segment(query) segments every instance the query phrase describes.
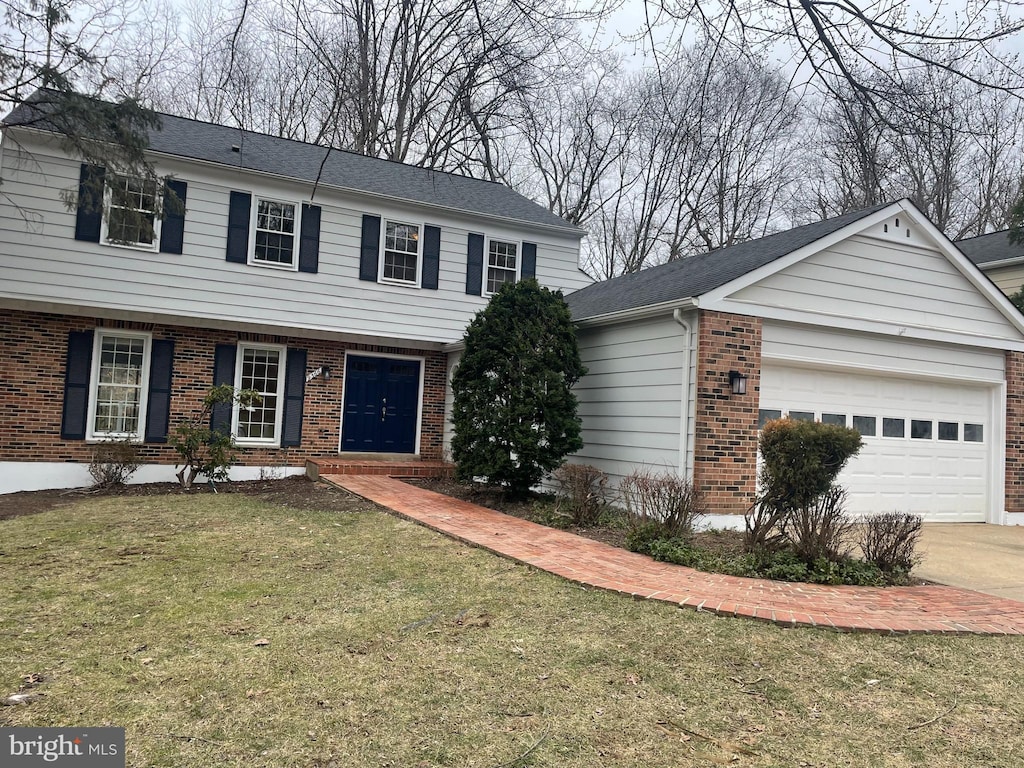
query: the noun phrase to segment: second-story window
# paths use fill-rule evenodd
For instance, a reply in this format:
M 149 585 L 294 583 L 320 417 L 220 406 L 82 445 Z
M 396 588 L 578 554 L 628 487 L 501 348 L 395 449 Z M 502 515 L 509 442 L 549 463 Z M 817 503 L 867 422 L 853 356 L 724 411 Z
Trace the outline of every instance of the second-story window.
M 419 249 L 420 235 L 419 226 L 410 224 L 388 221 L 385 228 L 384 239 L 384 250 L 381 276 L 383 280 L 412 284 L 418 284 Z
M 515 283 L 518 275 L 518 244 L 514 243 L 495 240 L 489 240 L 486 282 L 486 293 L 491 294 L 498 292 L 504 283 Z
M 159 220 L 157 216 L 157 206 L 159 201 L 158 188 L 155 180 L 109 174 L 106 185 L 106 205 L 103 241 L 109 244 L 155 249 L 158 241 Z
M 292 268 L 295 263 L 296 225 L 296 204 L 261 198 L 256 198 L 256 209 L 252 258 L 253 263 Z

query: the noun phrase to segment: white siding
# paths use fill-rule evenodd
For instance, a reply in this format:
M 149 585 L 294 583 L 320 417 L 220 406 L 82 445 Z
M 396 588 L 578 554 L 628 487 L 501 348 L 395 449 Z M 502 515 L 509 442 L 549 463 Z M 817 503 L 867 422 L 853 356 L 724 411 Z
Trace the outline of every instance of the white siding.
M 1004 376 L 1004 353 L 998 351 L 866 334 L 832 332 L 828 330 L 766 321 L 762 330 L 762 358 L 806 365 L 823 366 L 929 377 L 938 377 L 969 381 L 1003 382 Z
M 912 243 L 888 242 L 871 237 L 853 236 L 735 293 L 729 298 L 750 304 L 791 309 L 834 317 L 839 316 L 973 335 L 1019 340 L 1020 334 L 972 283 L 940 252 Z
M 589 372 L 575 387 L 583 429 L 584 448 L 572 457 L 573 462 L 591 464 L 610 474 L 614 483 L 643 465 L 678 472 L 692 466 L 692 427 L 692 371 L 695 355 L 691 338 L 689 359 L 684 360 L 684 350 L 687 346 L 684 329 L 669 316 L 658 319 L 580 329 L 578 333 L 581 357 Z M 683 379 L 691 383 L 689 397 L 684 397 Z M 680 460 L 681 442 L 687 444 L 687 456 Z
M 986 274 L 997 286 L 1001 290 L 1009 296 L 1019 291 L 1024 285 L 1024 264 L 1018 264 L 1002 267 L 998 267 L 983 269 Z
M 3 157 L 5 198 L 0 204 L 0 264 L 3 270 L 0 299 L 22 306 L 43 302 L 116 310 L 136 310 L 176 318 L 248 323 L 408 340 L 436 344 L 457 341 L 471 317 L 487 300 L 465 294 L 466 246 L 468 232 L 537 244 L 537 278 L 542 284 L 568 292 L 590 282 L 578 269 L 578 240 L 572 236 L 470 216 L 320 189 L 314 202 L 322 207 L 319 273 L 309 274 L 226 262 L 225 253 L 229 193 L 232 189 L 297 202 L 308 200 L 309 185 L 206 165 L 161 159 L 157 171 L 172 174 L 188 183 L 184 254 L 175 256 L 74 240 L 75 216 L 60 199 L 60 191 L 77 189 L 80 162 L 59 156 L 37 139 L 22 150 L 8 142 Z M 361 215 L 370 214 L 441 228 L 440 291 L 358 281 Z

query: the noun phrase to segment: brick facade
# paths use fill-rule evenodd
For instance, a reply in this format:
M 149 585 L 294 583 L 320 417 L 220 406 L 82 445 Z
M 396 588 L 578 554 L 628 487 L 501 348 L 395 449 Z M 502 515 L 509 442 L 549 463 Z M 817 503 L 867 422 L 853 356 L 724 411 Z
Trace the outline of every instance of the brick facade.
M 1005 511 L 1012 513 L 1024 512 L 1024 352 L 1007 351 L 1005 355 L 1006 399 L 1006 443 L 1005 466 Z
M 308 350 L 307 372 L 325 365 L 331 369 L 331 378 L 317 377 L 307 383 L 305 389 L 301 446 L 283 449 L 241 448 L 237 450 L 238 463 L 253 466 L 303 466 L 306 457 L 337 456 L 340 436 L 345 350 L 374 354 L 400 354 L 424 358 L 420 455 L 427 460 L 441 458 L 447 356 L 439 352 L 311 339 L 297 336 L 277 336 L 30 312 L 8 311 L 0 324 L 5 351 L 0 356 L 0 389 L 3 406 L 0 410 L 0 461 L 89 462 L 93 445 L 84 441 L 67 441 L 60 439 L 68 332 L 110 328 L 152 332 L 153 338 L 175 340 L 170 421 L 172 426 L 193 413 L 213 381 L 214 352 L 216 345 L 245 341 L 280 344 Z M 146 463 L 174 464 L 177 454 L 168 445 L 140 444 L 139 454 Z
M 760 318 L 703 310 L 699 318 L 696 382 L 694 484 L 706 494 L 712 514 L 744 514 L 753 501 L 756 491 L 756 471 L 762 326 Z M 746 395 L 733 395 L 728 375 L 733 369 L 747 376 Z

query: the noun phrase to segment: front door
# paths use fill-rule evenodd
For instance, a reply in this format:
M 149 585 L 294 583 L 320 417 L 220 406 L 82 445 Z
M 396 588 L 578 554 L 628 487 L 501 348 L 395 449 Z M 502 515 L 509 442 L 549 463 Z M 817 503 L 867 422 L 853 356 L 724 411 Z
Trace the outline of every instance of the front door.
M 343 425 L 341 450 L 360 452 L 415 453 L 419 396 L 420 362 L 415 360 L 353 356 L 349 356 L 346 361 L 344 394 Z

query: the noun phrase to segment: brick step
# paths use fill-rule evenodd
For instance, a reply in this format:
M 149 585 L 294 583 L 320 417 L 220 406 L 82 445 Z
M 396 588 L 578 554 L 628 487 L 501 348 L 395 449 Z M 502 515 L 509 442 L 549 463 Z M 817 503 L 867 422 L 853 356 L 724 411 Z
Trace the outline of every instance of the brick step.
M 400 478 L 427 477 L 440 477 L 450 473 L 453 469 L 453 465 L 440 460 L 421 460 L 407 458 L 402 461 L 390 456 L 385 459 L 356 458 L 350 459 L 306 459 L 306 474 L 310 479 L 317 480 L 324 475 L 381 475 Z

